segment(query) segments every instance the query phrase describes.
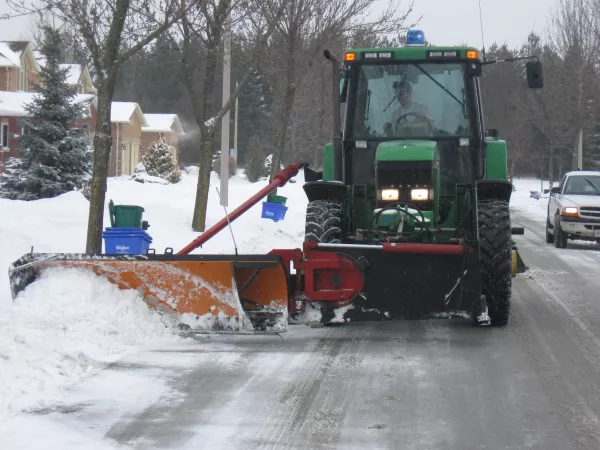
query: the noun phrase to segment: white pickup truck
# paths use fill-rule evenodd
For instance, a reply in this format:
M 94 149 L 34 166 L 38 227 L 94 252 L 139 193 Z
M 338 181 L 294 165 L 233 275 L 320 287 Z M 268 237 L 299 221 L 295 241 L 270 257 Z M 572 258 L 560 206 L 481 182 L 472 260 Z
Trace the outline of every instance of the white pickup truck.
M 558 248 L 566 248 L 568 239 L 575 239 L 600 242 L 600 171 L 574 171 L 565 174 L 558 187 L 551 188 L 548 205 L 546 231 L 546 243 L 553 243 Z

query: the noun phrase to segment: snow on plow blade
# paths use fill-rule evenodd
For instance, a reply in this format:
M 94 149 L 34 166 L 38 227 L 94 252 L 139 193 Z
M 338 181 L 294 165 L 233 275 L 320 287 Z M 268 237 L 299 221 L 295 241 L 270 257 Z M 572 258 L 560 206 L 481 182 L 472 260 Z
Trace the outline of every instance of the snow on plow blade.
M 163 315 L 172 325 L 191 333 L 215 332 L 281 332 L 287 329 L 287 314 L 288 290 L 286 274 L 280 257 L 272 255 L 141 255 L 31 254 L 26 254 L 10 266 L 9 273 L 12 294 L 13 298 L 35 280 L 43 270 L 52 267 L 75 268 L 91 270 L 122 289 L 135 289 L 149 305 Z

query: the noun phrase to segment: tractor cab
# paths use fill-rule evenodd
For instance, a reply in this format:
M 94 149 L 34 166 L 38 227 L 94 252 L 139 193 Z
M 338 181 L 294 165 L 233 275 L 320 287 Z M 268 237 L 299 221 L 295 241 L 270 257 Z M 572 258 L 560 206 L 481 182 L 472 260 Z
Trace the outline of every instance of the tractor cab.
M 373 228 L 375 216 L 389 206 L 401 203 L 427 217 L 428 224 L 444 224 L 441 228 L 456 220 L 459 208 L 457 195 L 461 187 L 477 180 L 508 180 L 506 143 L 493 133 L 485 133 L 479 79 L 484 64 L 477 49 L 470 47 L 426 47 L 424 32 L 412 29 L 408 33 L 405 47 L 352 49 L 345 52 L 339 78 L 339 99 L 333 99 L 337 109 L 341 105 L 339 131 L 334 131 L 334 142 L 325 149 L 323 181 L 341 181 L 352 190 L 350 208 L 355 219 L 347 223 L 346 235 L 351 241 L 365 235 L 362 230 Z M 402 215 L 387 210 L 376 219 L 384 227 L 395 226 Z M 541 74 L 538 63 L 527 63 L 528 79 L 532 88 Z

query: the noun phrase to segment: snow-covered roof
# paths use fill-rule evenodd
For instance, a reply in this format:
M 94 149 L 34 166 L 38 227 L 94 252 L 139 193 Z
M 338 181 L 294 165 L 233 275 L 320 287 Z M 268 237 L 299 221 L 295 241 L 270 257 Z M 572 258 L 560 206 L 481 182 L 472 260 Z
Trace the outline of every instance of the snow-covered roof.
M 25 105 L 30 104 L 33 100 L 35 96 L 40 95 L 36 93 L 24 92 L 10 92 L 0 91 L 0 116 L 13 117 L 24 117 L 29 116 L 29 112 L 25 109 Z M 76 96 L 77 102 L 85 102 L 95 106 L 97 103 L 95 95 L 89 94 L 80 94 Z
M 77 85 L 81 77 L 82 69 L 81 65 L 77 64 L 59 64 L 60 68 L 68 70 L 67 74 L 66 83 L 72 85 Z
M 185 134 L 178 118 L 177 114 L 144 114 L 148 126 L 142 127 L 142 132 L 158 132 L 167 133 L 174 132 L 181 135 Z M 174 124 L 176 128 L 172 128 Z
M 20 42 L 0 41 L 0 67 L 21 67 L 21 58 L 24 50 L 21 45 L 16 44 L 21 44 Z
M 111 123 L 131 123 L 133 115 L 136 114 L 140 121 L 142 127 L 149 126 L 140 108 L 138 103 L 132 102 L 112 102 L 111 107 Z
M 33 50 L 34 59 L 35 59 L 37 64 L 42 67 L 45 67 L 46 63 L 46 59 L 42 52 L 40 51 L 35 50 L 34 52 Z

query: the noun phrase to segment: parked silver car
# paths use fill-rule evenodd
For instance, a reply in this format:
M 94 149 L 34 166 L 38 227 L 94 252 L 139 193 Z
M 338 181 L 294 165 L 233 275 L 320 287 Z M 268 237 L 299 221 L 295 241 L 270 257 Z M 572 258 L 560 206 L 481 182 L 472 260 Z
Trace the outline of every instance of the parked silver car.
M 553 243 L 558 248 L 566 248 L 568 239 L 576 239 L 600 242 L 600 171 L 573 171 L 564 175 L 558 187 L 551 188 L 548 205 L 546 231 L 546 243 Z

